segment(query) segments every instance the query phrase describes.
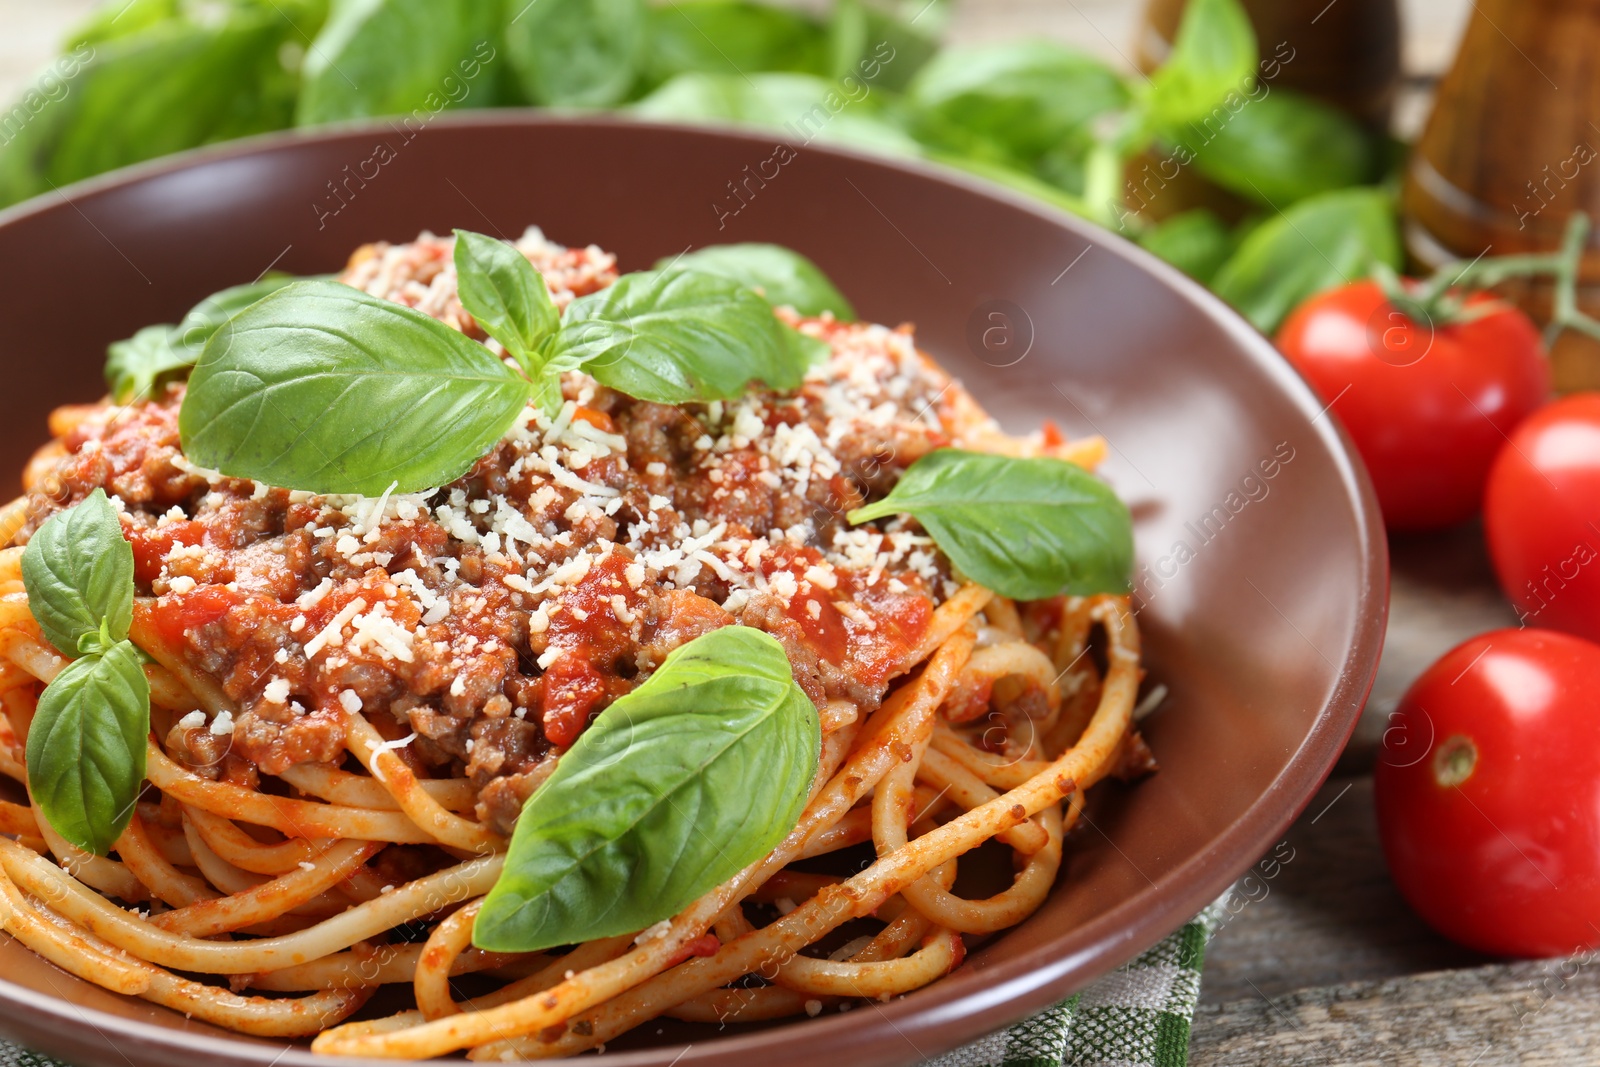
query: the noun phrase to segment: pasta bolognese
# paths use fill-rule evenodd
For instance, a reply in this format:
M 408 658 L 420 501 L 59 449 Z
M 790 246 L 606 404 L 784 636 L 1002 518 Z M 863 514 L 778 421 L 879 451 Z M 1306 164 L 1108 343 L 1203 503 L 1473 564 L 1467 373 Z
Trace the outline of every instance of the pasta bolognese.
M 245 1034 L 313 1040 L 327 1054 L 425 1058 L 465 1050 L 472 1059 L 552 1058 L 595 1048 L 653 1017 L 731 1024 L 810 1015 L 914 991 L 961 965 L 967 942 L 1021 923 L 1051 892 L 1088 789 L 1109 775 L 1134 777 L 1155 767 L 1132 719 L 1143 671 L 1126 586 L 1126 511 L 1089 488 L 1104 442 L 1003 434 L 965 389 L 916 348 L 912 330 L 856 322 L 820 280 L 821 308 L 767 281 L 776 359 L 797 359 L 792 383 L 769 368 L 710 399 L 654 400 L 672 368 L 617 366 L 662 351 L 607 252 L 558 246 L 534 229 L 511 247 L 543 283 L 524 303 L 500 266 L 466 275 L 464 236 L 365 246 L 333 282 L 296 282 L 227 319 L 186 365 L 178 329 L 111 399 L 58 409 L 17 499 L 0 516 L 0 772 L 29 791 L 0 805 L 0 926 L 75 976 Z M 549 373 L 552 391 L 517 403 L 510 423 L 450 481 L 405 484 L 414 455 L 391 456 L 372 492 L 332 491 L 324 455 L 303 485 L 253 475 L 260 435 L 221 455 L 194 415 L 248 347 L 254 322 L 281 345 L 292 294 L 429 318 L 519 373 Z M 773 694 L 740 768 L 739 796 L 684 783 L 712 760 L 659 772 L 638 757 L 652 715 L 671 715 L 671 738 L 710 710 L 724 673 L 736 677 L 728 715 Z M 73 753 L 65 778 L 53 769 L 79 719 L 144 687 L 132 764 L 143 768 L 120 805 L 116 782 L 84 777 L 104 753 Z M 518 856 L 580 823 L 629 875 L 586 868 L 588 854 L 560 857 L 565 898 Z M 962 858 L 990 840 L 1011 852 L 1011 885 L 980 899 L 954 892 Z M 131 560 L 126 619 L 86 549 L 97 507 Z M 627 341 L 565 365 L 525 326 L 541 317 Z M 1034 520 L 1068 528 L 1122 579 L 1084 578 L 1078 543 L 1007 540 Z M 662 810 L 654 840 L 591 827 L 585 809 Z M 532 918 L 584 911 L 586 937 L 529 934 Z M 376 1015 L 363 1007 L 380 986 L 408 989 L 413 1006 Z M 691 307 L 695 344 L 716 345 L 708 303 Z M 386 429 L 353 426 L 338 467 Z M 564 790 L 573 803 L 532 830 L 537 805 Z M 656 912 L 627 894 L 664 871 Z M 721 371 L 692 363 L 681 379 L 697 390 Z M 635 284 L 672 291 L 674 265 Z M 1014 583 L 979 579 L 1001 564 L 1028 578 Z M 749 295 L 696 281 L 724 305 Z M 594 761 L 613 722 L 626 739 Z M 755 666 L 770 647 L 780 666 L 770 678 Z

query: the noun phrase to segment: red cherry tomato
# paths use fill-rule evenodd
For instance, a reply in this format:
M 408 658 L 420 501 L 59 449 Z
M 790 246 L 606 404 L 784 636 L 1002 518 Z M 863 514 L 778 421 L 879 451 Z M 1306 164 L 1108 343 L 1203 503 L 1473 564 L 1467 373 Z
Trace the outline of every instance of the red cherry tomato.
M 1551 404 L 1528 419 L 1511 437 L 1492 467 L 1485 496 L 1485 531 L 1500 584 L 1526 623 L 1557 628 L 1600 641 L 1600 394 L 1575 394 Z
M 1395 309 L 1376 282 L 1362 281 L 1316 295 L 1300 306 L 1280 329 L 1276 344 L 1343 422 L 1369 470 L 1386 522 L 1392 530 L 1437 529 L 1467 520 L 1480 508 L 1485 478 L 1505 435 L 1546 399 L 1550 387 L 1549 370 L 1538 331 L 1524 313 L 1509 306 L 1457 324 L 1434 326 L 1416 323 Z M 1479 294 L 1468 299 L 1466 307 L 1480 306 L 1492 298 Z
M 1500 630 L 1471 639 L 1446 654 L 1415 682 L 1392 717 L 1375 775 L 1375 795 L 1382 846 L 1394 881 L 1413 908 L 1442 935 L 1484 952 L 1512 956 L 1554 956 L 1600 945 L 1600 646 L 1565 634 L 1535 630 Z

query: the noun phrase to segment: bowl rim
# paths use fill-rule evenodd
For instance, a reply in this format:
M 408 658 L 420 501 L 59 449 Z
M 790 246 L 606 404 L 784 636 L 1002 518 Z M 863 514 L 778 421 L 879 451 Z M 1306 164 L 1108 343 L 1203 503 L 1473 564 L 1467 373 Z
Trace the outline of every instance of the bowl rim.
M 1262 334 L 1205 287 L 1123 236 L 1008 187 L 953 167 L 835 144 L 812 143 L 805 148 L 1003 202 L 1127 261 L 1206 314 L 1255 368 L 1308 419 L 1332 460 L 1358 532 L 1357 624 L 1332 691 L 1278 777 L 1223 831 L 1150 890 L 1124 900 L 1072 932 L 1080 947 L 1064 954 L 1047 942 L 1012 960 L 986 966 L 982 984 L 968 991 L 947 978 L 876 1009 L 875 1029 L 899 1034 L 931 1032 L 927 1051 L 910 1044 L 925 1059 L 993 1033 L 1057 1002 L 1154 945 L 1214 901 L 1289 828 L 1327 779 L 1359 719 L 1375 678 L 1387 623 L 1389 556 L 1385 530 L 1369 475 L 1348 436 L 1304 380 Z M 335 1062 L 373 1067 L 394 1061 L 327 1057 L 296 1047 L 185 1030 L 117 1016 L 19 985 L 0 975 L 0 1028 L 49 1047 L 95 1049 L 85 1030 L 126 1038 L 149 1049 L 264 1067 L 322 1067 Z M 177 153 L 81 180 L 0 210 L 0 229 L 41 214 L 63 201 L 81 212 L 77 202 L 189 169 L 392 129 L 384 120 L 355 120 L 304 130 L 277 131 Z M 714 1060 L 718 1065 L 749 1062 L 776 1042 L 792 1040 L 799 1025 L 820 1059 L 849 1052 L 859 1016 L 836 1014 L 697 1043 L 609 1053 L 605 1061 L 618 1067 L 654 1067 Z M 431 118 L 428 129 L 531 129 L 584 126 L 746 142 L 767 148 L 772 132 L 725 123 L 657 122 L 618 115 L 529 108 L 502 108 L 443 113 Z

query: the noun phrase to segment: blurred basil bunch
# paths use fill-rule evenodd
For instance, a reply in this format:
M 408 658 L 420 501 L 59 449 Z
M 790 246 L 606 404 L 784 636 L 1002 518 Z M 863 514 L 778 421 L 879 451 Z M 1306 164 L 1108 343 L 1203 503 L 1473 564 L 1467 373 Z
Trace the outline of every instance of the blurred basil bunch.
M 657 120 L 729 122 L 769 128 L 793 148 L 817 140 L 930 159 L 965 169 L 1116 228 L 1223 294 L 1264 330 L 1274 329 L 1284 310 L 1346 269 L 1399 258 L 1388 197 L 1376 190 L 1348 191 L 1378 175 L 1378 144 L 1342 112 L 1271 84 L 1294 50 L 1280 45 L 1261 52 L 1238 0 L 1191 0 L 1168 61 L 1149 77 L 1126 75 L 1077 50 L 1044 40 L 939 50 L 946 0 L 837 0 L 824 17 L 751 0 L 111 0 L 67 40 L 64 56 L 10 112 L 0 111 L 0 206 L 130 163 L 253 133 L 377 116 L 431 117 L 444 109 L 513 106 L 620 108 Z M 1188 169 L 1258 207 L 1235 226 L 1203 208 L 1160 219 L 1166 187 Z M 1323 239 L 1336 241 L 1341 254 L 1323 255 Z

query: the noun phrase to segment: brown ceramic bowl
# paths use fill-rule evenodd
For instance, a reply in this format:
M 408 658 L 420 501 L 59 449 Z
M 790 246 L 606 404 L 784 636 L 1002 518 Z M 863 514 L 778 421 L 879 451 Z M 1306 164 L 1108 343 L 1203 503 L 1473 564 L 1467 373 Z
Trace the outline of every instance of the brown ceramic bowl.
M 1137 515 L 1140 595 L 1150 674 L 1171 693 L 1144 726 L 1162 771 L 1135 786 L 1099 789 L 1050 902 L 1021 926 L 981 946 L 949 977 L 894 1002 L 767 1029 L 728 1032 L 652 1026 L 606 1059 L 619 1065 L 903 1065 L 945 1051 L 1056 1002 L 1156 942 L 1214 899 L 1276 840 L 1324 779 L 1352 728 L 1375 672 L 1386 615 L 1386 548 L 1368 482 L 1318 401 L 1261 337 L 1204 290 L 1131 245 L 1086 223 L 946 172 L 809 146 L 780 167 L 770 135 L 513 114 L 437 120 L 413 140 L 390 125 L 255 140 L 87 183 L 0 214 L 0 337 L 7 387 L 0 391 L 0 469 L 11 490 L 54 405 L 99 397 L 105 344 L 151 322 L 174 321 L 199 297 L 273 267 L 303 273 L 334 271 L 358 244 L 462 227 L 511 236 L 535 222 L 563 244 L 599 243 L 635 270 L 695 245 L 732 241 L 778 241 L 811 255 L 872 321 L 917 323 L 920 344 L 959 376 L 1006 426 L 1022 431 L 1050 418 L 1070 434 L 1103 433 L 1112 447 L 1105 471 Z M 72 979 L 8 939 L 0 949 L 0 1032 L 86 1067 L 204 1063 L 290 1067 L 322 1061 L 300 1047 L 238 1037 Z

